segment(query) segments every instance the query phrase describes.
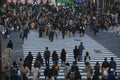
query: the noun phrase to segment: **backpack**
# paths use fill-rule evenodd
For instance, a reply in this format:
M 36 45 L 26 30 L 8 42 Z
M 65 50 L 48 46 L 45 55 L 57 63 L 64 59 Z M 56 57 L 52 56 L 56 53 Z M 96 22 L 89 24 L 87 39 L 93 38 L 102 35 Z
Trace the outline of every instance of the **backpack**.
M 87 56 L 85 61 L 88 62 L 90 62 L 90 60 L 89 56 Z

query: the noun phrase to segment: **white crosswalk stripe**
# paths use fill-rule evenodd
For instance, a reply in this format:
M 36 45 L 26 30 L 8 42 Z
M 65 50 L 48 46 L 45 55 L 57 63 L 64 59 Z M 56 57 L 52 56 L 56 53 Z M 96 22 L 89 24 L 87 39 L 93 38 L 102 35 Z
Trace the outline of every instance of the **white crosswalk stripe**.
M 38 36 L 38 32 L 34 31 L 30 31 L 30 33 L 27 40 L 25 40 L 23 45 L 24 59 L 28 54 L 28 52 L 32 52 L 33 58 L 34 56 L 33 60 L 33 64 L 34 62 L 38 52 L 41 52 L 42 58 L 43 56 L 43 52 L 44 54 L 45 47 L 48 47 L 52 54 L 53 50 L 56 50 L 57 52 L 59 57 L 60 57 L 60 53 L 63 48 L 66 50 L 67 54 L 67 61 L 71 64 L 72 64 L 74 60 L 73 55 L 73 50 L 76 44 L 78 47 L 81 41 L 82 41 L 85 47 L 85 51 L 84 49 L 83 54 L 82 58 L 83 56 L 84 58 L 86 51 L 88 51 L 91 58 L 90 62 L 92 67 L 95 65 L 95 64 L 97 60 L 100 64 L 101 65 L 104 60 L 104 59 L 106 56 L 109 62 L 110 60 L 110 58 L 113 57 L 117 64 L 117 69 L 116 71 L 120 73 L 120 58 L 119 58 L 107 49 L 97 42 L 93 40 L 93 39 L 86 35 L 85 36 L 80 38 L 80 36 L 79 38 L 77 34 L 76 37 L 72 37 L 72 38 L 67 37 L 64 39 L 60 38 L 56 40 L 55 38 L 53 42 L 51 42 L 46 38 L 48 37 L 39 38 Z M 84 61 L 80 61 L 82 62 L 78 62 L 78 65 L 83 79 L 87 78 L 86 77 L 86 73 L 82 71 L 85 68 Z M 63 68 L 64 67 L 60 67 L 60 70 L 58 78 L 63 80 L 64 77 Z M 44 76 L 43 72 L 45 68 L 45 67 L 44 65 L 41 69 L 41 75 L 40 77 L 41 79 L 45 77 Z M 53 65 L 51 57 L 50 58 L 50 66 L 52 66 Z M 30 79 L 34 78 L 31 76 L 29 76 Z M 59 61 L 59 65 L 61 63 L 60 59 Z

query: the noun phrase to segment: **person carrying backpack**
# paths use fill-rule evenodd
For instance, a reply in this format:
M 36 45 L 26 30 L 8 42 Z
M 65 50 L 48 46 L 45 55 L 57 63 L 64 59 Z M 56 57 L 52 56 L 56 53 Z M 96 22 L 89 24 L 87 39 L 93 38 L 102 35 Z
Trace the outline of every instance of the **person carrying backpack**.
M 84 58 L 85 65 L 87 66 L 90 62 L 90 57 L 88 52 L 86 52 L 86 54 Z

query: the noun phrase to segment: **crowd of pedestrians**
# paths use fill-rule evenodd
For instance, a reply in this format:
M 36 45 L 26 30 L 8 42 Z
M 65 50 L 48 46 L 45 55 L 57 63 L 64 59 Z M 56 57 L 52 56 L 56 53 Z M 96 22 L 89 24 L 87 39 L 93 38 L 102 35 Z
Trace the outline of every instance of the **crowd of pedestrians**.
M 11 30 L 18 31 L 20 31 L 20 39 L 21 37 L 24 43 L 24 38 L 28 39 L 27 38 L 29 34 L 29 30 L 34 30 L 38 31 L 39 35 L 37 35 L 41 38 L 42 37 L 46 37 L 46 35 L 51 42 L 54 40 L 54 34 L 57 40 L 60 36 L 60 32 L 62 35 L 62 39 L 65 39 L 65 36 L 71 37 L 74 36 L 75 38 L 75 34 L 78 30 L 80 37 L 85 36 L 84 35 L 86 28 L 91 28 L 89 29 L 93 31 L 93 35 L 97 35 L 96 34 L 100 29 L 103 30 L 105 29 L 107 31 L 110 27 L 111 26 L 116 26 L 115 29 L 116 34 L 119 35 L 120 31 L 119 29 L 120 25 L 119 26 L 120 20 L 120 8 L 114 5 L 109 6 L 109 8 L 103 12 L 102 11 L 101 9 L 97 11 L 97 9 L 96 4 L 92 4 L 87 2 L 82 3 L 84 4 L 80 4 L 69 6 L 62 6 L 55 8 L 57 7 L 46 5 L 47 6 L 35 5 L 27 5 L 19 4 L 15 5 L 11 3 L 4 6 L 0 9 L 0 29 L 1 35 L 5 38 L 9 38 L 9 33 L 10 35 Z M 28 75 L 32 74 L 34 76 L 34 80 L 38 80 L 40 76 L 40 68 L 45 65 L 46 65 L 44 72 L 45 79 L 52 80 L 54 79 L 57 80 L 57 76 L 59 76 L 59 71 L 61 66 L 65 68 L 64 71 L 66 80 L 70 79 L 71 80 L 81 80 L 82 77 L 80 73 L 79 69 L 76 62 L 84 60 L 85 64 L 85 70 L 84 70 L 87 74 L 87 80 L 91 80 L 93 74 L 93 79 L 94 80 L 99 80 L 99 76 L 102 75 L 102 80 L 109 80 L 113 78 L 112 80 L 116 80 L 116 73 L 115 75 L 116 69 L 116 64 L 113 58 L 112 57 L 110 62 L 109 63 L 105 57 L 105 60 L 102 65 L 102 67 L 100 67 L 99 62 L 96 62 L 95 66 L 93 69 L 90 64 L 90 59 L 89 52 L 86 52 L 86 56 L 82 60 L 82 53 L 85 48 L 84 47 L 83 43 L 81 42 L 79 47 L 75 46 L 75 49 L 73 50 L 74 56 L 75 61 L 70 66 L 69 62 L 66 62 L 66 56 L 67 52 L 64 48 L 62 49 L 60 58 L 61 60 L 61 64 L 59 64 L 59 59 L 58 55 L 56 51 L 53 52 L 52 57 L 52 58 L 54 65 L 50 69 L 49 61 L 51 54 L 50 49 L 49 51 L 47 46 L 46 49 L 44 53 L 44 60 L 42 56 L 39 51 L 34 64 L 34 68 L 32 68 L 32 64 L 33 58 L 31 51 L 28 55 L 24 60 L 20 59 L 19 68 L 16 63 L 17 62 L 13 62 L 13 66 L 12 67 L 13 73 L 20 70 L 20 72 L 22 76 L 19 77 L 19 79 L 27 80 L 28 79 Z M 6 73 L 8 70 L 8 64 L 7 62 L 3 60 L 3 64 L 4 71 L 2 72 Z M 13 49 L 13 46 L 10 41 L 7 47 Z M 73 11 L 73 8 L 75 8 L 75 11 Z M 15 77 L 13 80 L 17 79 Z M 94 76 L 93 73 L 93 71 L 94 72 Z M 102 70 L 101 72 L 99 71 Z
M 90 57 L 88 50 L 86 53 L 83 58 L 85 59 L 83 59 L 80 57 L 82 53 L 81 54 L 81 50 L 78 46 L 78 49 L 76 45 L 74 50 L 73 48 L 73 63 L 69 63 L 69 61 L 66 61 L 67 57 L 65 56 L 68 54 L 66 50 L 63 48 L 60 53 L 60 55 L 57 54 L 59 54 L 55 49 L 51 54 L 51 52 L 48 47 L 46 47 L 42 56 L 40 52 L 39 51 L 34 62 L 33 61 L 33 56 L 31 52 L 29 52 L 25 59 L 20 58 L 18 61 L 13 61 L 12 66 L 9 67 L 9 63 L 6 62 L 8 61 L 3 60 L 3 73 L 7 75 L 3 77 L 6 78 L 3 80 L 7 80 L 9 77 L 8 72 L 10 69 L 10 76 L 11 80 L 16 80 L 14 79 L 21 80 L 28 80 L 28 76 L 30 75 L 33 76 L 33 80 L 39 80 L 39 79 L 41 76 L 41 69 L 43 66 L 45 67 L 43 71 L 44 77 L 45 75 L 45 80 L 59 80 L 59 78 L 58 78 L 61 67 L 63 67 L 64 79 L 67 80 L 82 80 L 81 70 L 80 70 L 78 66 L 79 64 L 78 62 L 84 61 L 85 68 L 82 71 L 86 73 L 86 76 L 87 80 L 101 80 L 99 79 L 106 80 L 118 80 L 120 79 L 116 77 L 119 77 L 118 73 L 116 71 L 117 66 L 116 62 L 112 56 L 110 60 L 111 61 L 107 61 L 107 57 L 105 57 L 105 58 L 101 65 L 100 65 L 99 61 L 94 64 L 94 66 L 91 66 L 91 55 Z M 50 61 L 53 61 L 53 65 L 50 65 Z M 82 46 L 84 46 L 82 42 L 81 41 L 79 47 L 82 43 Z M 7 44 L 9 45 L 11 42 L 11 41 Z M 75 57 L 76 53 L 78 55 Z M 11 48 L 10 45 L 9 48 Z M 84 47 L 83 49 L 85 49 Z
M 57 40 L 57 38 L 59 38 L 60 31 L 62 34 L 62 38 L 64 39 L 67 34 L 70 38 L 72 35 L 75 36 L 76 31 L 79 31 L 80 37 L 85 35 L 84 34 L 87 27 L 89 27 L 94 33 L 92 34 L 96 35 L 97 31 L 98 33 L 100 29 L 103 30 L 109 30 L 109 28 L 114 28 L 114 33 L 119 36 L 120 32 L 120 24 L 119 26 L 120 20 L 120 13 L 119 15 L 120 10 L 119 5 L 116 6 L 115 4 L 111 5 L 104 11 L 100 8 L 98 11 L 96 4 L 91 3 L 87 2 L 83 2 L 82 4 L 78 4 L 70 6 L 62 6 L 58 7 L 46 5 L 47 6 L 35 5 L 30 4 L 32 5 L 15 4 L 9 3 L 4 6 L 0 9 L 0 31 L 4 38 L 9 38 L 9 33 L 10 35 L 11 30 L 17 31 L 17 30 L 21 32 L 20 35 L 23 41 L 25 37 L 27 40 L 28 34 L 30 29 L 34 29 L 38 31 L 39 33 L 39 37 L 48 36 L 49 40 L 52 42 L 54 39 L 54 33 Z

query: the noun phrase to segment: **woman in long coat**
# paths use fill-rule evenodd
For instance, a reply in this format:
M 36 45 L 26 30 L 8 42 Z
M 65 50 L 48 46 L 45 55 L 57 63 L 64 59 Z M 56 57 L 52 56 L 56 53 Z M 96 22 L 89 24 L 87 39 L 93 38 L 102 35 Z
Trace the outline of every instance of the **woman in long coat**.
M 61 56 L 61 66 L 63 66 L 65 64 L 66 60 L 66 53 L 65 49 L 62 49 Z
M 90 64 L 89 63 L 86 67 L 86 70 L 85 68 L 87 75 L 87 80 L 91 80 L 93 70 L 92 72 L 92 68 Z

